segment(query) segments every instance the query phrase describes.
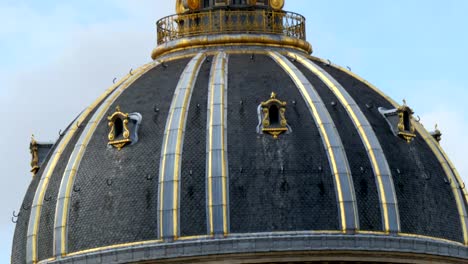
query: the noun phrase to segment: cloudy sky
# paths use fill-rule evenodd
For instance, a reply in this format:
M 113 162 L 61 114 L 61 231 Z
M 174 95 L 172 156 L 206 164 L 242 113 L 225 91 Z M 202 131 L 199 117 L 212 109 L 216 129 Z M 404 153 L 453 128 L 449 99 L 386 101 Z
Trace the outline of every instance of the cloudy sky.
M 0 186 L 0 263 L 8 263 L 14 226 L 10 220 L 13 210 L 18 210 L 31 178 L 29 164 L 30 157 L 28 147 L 31 133 L 40 141 L 55 141 L 58 135 L 76 115 L 111 85 L 114 77 L 122 77 L 131 69 L 150 61 L 150 53 L 156 42 L 155 23 L 156 19 L 174 12 L 174 0 L 74 0 L 66 1 L 0 0 L 0 9 L 0 110 L 3 125 L 0 131 L 0 169 L 3 173 Z M 464 153 L 468 147 L 465 134 L 468 130 L 468 109 L 465 105 L 468 98 L 468 37 L 466 33 L 468 1 L 460 0 L 447 0 L 443 2 L 432 0 L 380 0 L 329 0 L 325 1 L 289 0 L 285 9 L 301 13 L 307 17 L 308 39 L 314 46 L 314 55 L 328 59 L 340 65 L 347 66 L 373 83 L 399 102 L 404 98 L 422 119 L 423 124 L 431 130 L 437 122 L 444 135 L 442 144 L 463 176 L 468 180 L 468 165 Z

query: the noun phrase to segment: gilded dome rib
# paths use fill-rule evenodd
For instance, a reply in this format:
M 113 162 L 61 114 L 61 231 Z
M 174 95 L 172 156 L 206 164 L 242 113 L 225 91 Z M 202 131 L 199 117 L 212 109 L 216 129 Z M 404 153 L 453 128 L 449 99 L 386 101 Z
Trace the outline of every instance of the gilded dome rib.
M 76 121 L 77 125 L 73 124 L 66 132 L 64 137 L 60 142 L 58 146 L 53 153 L 51 158 L 46 167 L 35 195 L 31 211 L 31 215 L 28 227 L 27 254 L 28 258 L 26 263 L 37 263 L 38 259 L 37 252 L 37 238 L 39 230 L 39 224 L 42 208 L 44 201 L 44 197 L 48 187 L 50 179 L 64 150 L 77 131 L 78 129 L 78 124 L 82 124 L 92 111 L 110 94 L 129 78 L 131 75 L 127 75 L 111 87 L 82 112 Z
M 311 111 L 321 134 L 330 163 L 331 168 L 333 173 L 338 200 L 338 207 L 340 211 L 340 217 L 341 229 L 343 232 L 359 230 L 359 224 L 357 206 L 352 178 L 348 162 L 344 148 L 334 123 L 326 109 L 323 102 L 313 87 L 299 70 L 286 58 L 277 52 L 270 52 L 269 54 L 289 75 L 301 92 Z
M 111 95 L 102 103 L 98 110 L 86 125 L 86 126 L 76 145 L 65 170 L 58 194 L 54 227 L 54 255 L 57 257 L 63 256 L 68 253 L 67 246 L 67 225 L 70 199 L 76 174 L 79 168 L 80 163 L 89 142 L 98 124 L 103 118 L 112 103 L 127 87 L 150 69 L 158 65 L 160 63 L 149 63 L 140 68 L 117 89 L 113 91 Z
M 225 52 L 220 52 L 214 57 L 211 70 L 208 95 L 207 138 L 207 146 L 206 155 L 207 161 L 206 178 L 208 189 L 207 211 L 208 213 L 208 230 L 211 235 L 227 235 L 229 231 L 228 202 L 228 190 L 227 186 L 228 178 L 228 171 L 226 133 L 227 93 L 227 75 L 228 71 L 227 56 Z
M 468 246 L 468 223 L 467 212 L 464 200 L 468 200 L 468 195 L 466 191 L 462 191 L 460 186 L 462 186 L 463 182 L 461 178 L 458 174 L 450 160 L 441 147 L 424 127 L 420 123 L 413 119 L 412 122 L 415 127 L 417 132 L 422 135 L 423 139 L 432 151 L 441 165 L 445 173 L 449 179 L 452 190 L 457 204 L 457 208 L 459 215 L 461 227 L 463 231 L 463 236 L 464 244 Z M 325 60 L 311 56 L 310 59 L 319 61 L 325 64 L 331 65 L 341 71 L 350 75 L 365 84 L 381 96 L 396 108 L 401 107 L 398 103 L 385 94 L 375 86 L 360 76 L 338 65 L 333 64 Z
M 399 214 L 398 205 L 393 182 L 391 171 L 380 144 L 369 122 L 348 92 L 329 74 L 314 63 L 303 56 L 299 54 L 289 53 L 290 57 L 296 58 L 298 62 L 302 64 L 322 80 L 341 102 L 351 119 L 363 142 L 372 165 L 376 179 L 376 183 L 378 187 L 380 203 L 381 203 L 384 231 L 390 233 L 396 233 L 400 231 Z
M 175 239 L 180 236 L 179 221 L 178 215 L 180 206 L 178 201 L 180 185 L 180 172 L 183 144 L 187 113 L 189 107 L 191 95 L 200 69 L 201 63 L 205 58 L 203 53 L 199 53 L 190 61 L 180 77 L 170 108 L 170 110 L 166 125 L 163 142 L 163 149 L 161 153 L 161 162 L 159 175 L 159 201 L 158 205 L 159 223 L 159 237 L 165 239 Z

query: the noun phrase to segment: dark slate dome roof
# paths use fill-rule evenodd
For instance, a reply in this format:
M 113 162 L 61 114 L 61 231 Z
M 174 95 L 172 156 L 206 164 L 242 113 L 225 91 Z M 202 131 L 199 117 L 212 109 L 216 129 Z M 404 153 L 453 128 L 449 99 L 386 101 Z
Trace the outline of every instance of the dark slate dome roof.
M 16 227 L 12 257 L 12 263 L 35 263 L 39 261 L 55 263 L 120 263 L 170 259 L 190 262 L 197 261 L 262 259 L 266 262 L 297 261 L 358 261 L 459 263 L 467 260 L 467 197 L 461 179 L 434 137 L 413 118 L 411 109 L 405 105 L 400 106 L 366 81 L 348 70 L 310 55 L 310 46 L 304 39 L 269 33 L 245 35 L 237 44 L 229 45 L 239 34 L 204 36 L 186 36 L 165 41 L 153 52 L 154 61 L 132 72 L 110 88 L 77 118 L 50 149 L 27 191 Z M 181 42 L 192 44 L 182 48 Z

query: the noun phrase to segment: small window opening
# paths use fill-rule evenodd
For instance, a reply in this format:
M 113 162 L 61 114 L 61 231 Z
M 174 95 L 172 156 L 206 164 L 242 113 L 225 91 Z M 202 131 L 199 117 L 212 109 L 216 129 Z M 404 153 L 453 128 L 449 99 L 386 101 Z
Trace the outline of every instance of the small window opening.
M 405 131 L 409 131 L 411 126 L 410 121 L 410 116 L 408 111 L 404 111 L 403 115 L 403 119 L 404 129 Z
M 275 105 L 271 105 L 269 109 L 269 116 L 270 126 L 278 126 L 280 125 L 279 118 L 279 110 L 277 106 Z
M 114 131 L 115 138 L 119 137 L 123 132 L 123 123 L 122 119 L 118 118 L 117 118 L 115 122 L 115 133 Z

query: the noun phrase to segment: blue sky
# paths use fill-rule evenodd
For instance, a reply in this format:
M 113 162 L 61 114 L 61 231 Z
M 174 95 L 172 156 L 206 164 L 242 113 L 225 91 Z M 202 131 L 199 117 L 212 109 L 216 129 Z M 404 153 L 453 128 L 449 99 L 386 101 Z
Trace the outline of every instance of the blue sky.
M 0 190 L 0 263 L 9 262 L 14 225 L 10 221 L 12 211 L 18 209 L 30 180 L 28 142 L 33 132 L 39 140 L 55 140 L 59 131 L 111 84 L 113 78 L 122 76 L 129 70 L 150 60 L 150 53 L 156 42 L 154 23 L 157 18 L 173 13 L 173 1 L 149 0 L 103 0 L 99 1 L 83 0 L 63 1 L 1 0 L 0 5 L 0 53 L 0 112 L 8 125 L 0 131 L 2 141 L 0 168 L 4 173 Z M 422 119 L 423 124 L 431 130 L 436 122 L 444 134 L 443 145 L 464 177 L 468 179 L 468 167 L 465 163 L 464 150 L 468 148 L 465 132 L 468 128 L 468 111 L 465 103 L 468 98 L 468 34 L 466 34 L 468 1 L 402 0 L 361 1 L 338 0 L 317 1 L 303 0 L 287 0 L 285 9 L 303 14 L 307 17 L 308 37 L 314 48 L 314 55 L 328 59 L 340 65 L 347 66 L 377 86 L 399 102 L 404 98 Z

